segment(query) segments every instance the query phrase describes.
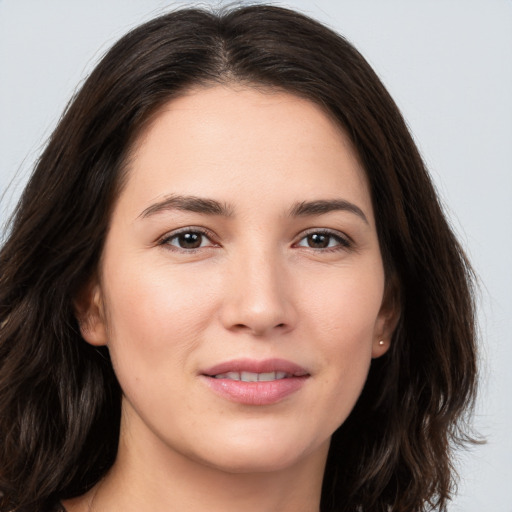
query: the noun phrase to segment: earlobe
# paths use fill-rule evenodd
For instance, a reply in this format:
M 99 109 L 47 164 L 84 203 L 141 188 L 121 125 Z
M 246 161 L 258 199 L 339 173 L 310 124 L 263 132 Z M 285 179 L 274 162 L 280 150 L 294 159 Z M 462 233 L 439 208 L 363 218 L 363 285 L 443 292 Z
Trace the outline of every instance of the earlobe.
M 106 327 L 102 291 L 99 283 L 96 279 L 84 287 L 74 300 L 75 313 L 79 324 L 81 334 L 85 341 L 96 346 L 107 345 L 107 331 Z
M 375 335 L 372 347 L 372 358 L 378 358 L 385 354 L 389 349 L 391 345 L 391 340 L 400 318 L 401 309 L 400 304 L 400 297 L 398 284 L 395 277 L 389 280 L 376 324 Z
M 372 348 L 372 358 L 374 359 L 380 357 L 386 353 L 389 350 L 390 346 L 390 340 L 377 338 L 374 342 Z

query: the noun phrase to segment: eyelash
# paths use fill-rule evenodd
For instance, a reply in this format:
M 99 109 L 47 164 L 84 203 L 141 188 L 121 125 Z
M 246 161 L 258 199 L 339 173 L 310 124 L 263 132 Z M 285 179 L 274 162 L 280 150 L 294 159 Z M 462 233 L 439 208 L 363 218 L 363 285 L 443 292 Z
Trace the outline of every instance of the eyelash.
M 166 246 L 171 250 L 189 253 L 194 253 L 201 249 L 219 246 L 214 241 L 214 234 L 210 231 L 203 228 L 195 227 L 186 227 L 163 237 L 157 244 L 161 246 Z M 302 247 L 319 252 L 333 252 L 347 250 L 353 248 L 353 243 L 350 238 L 337 232 L 324 229 L 311 229 L 303 234 L 297 243 L 294 244 L 294 247 Z M 207 238 L 211 245 L 205 246 L 200 245 L 198 248 L 188 248 L 180 247 L 171 243 L 171 241 L 176 240 L 183 235 L 198 235 Z M 329 245 L 333 239 L 337 242 L 337 245 L 318 248 L 298 245 L 304 240 L 313 235 L 317 235 L 329 237 Z M 201 244 L 204 243 L 202 239 Z
M 190 248 L 186 248 L 180 247 L 176 245 L 171 244 L 171 241 L 178 238 L 183 235 L 194 234 L 199 235 L 206 238 L 210 241 L 211 245 L 207 246 L 207 248 L 216 246 L 215 242 L 213 242 L 214 236 L 212 232 L 203 228 L 193 227 L 187 227 L 164 236 L 158 243 L 158 245 L 163 246 L 167 246 L 172 250 L 184 252 L 189 253 L 194 253 L 200 249 L 204 249 L 205 247 Z
M 314 251 L 329 252 L 333 252 L 347 250 L 351 249 L 353 246 L 353 242 L 349 237 L 338 232 L 325 229 L 311 229 L 304 233 L 298 243 L 294 244 L 296 247 L 303 240 L 313 235 L 317 235 L 329 237 L 331 240 L 335 240 L 337 243 L 337 245 L 330 247 L 318 248 L 310 247 L 306 247 Z M 298 246 L 300 247 L 304 247 L 306 246 Z

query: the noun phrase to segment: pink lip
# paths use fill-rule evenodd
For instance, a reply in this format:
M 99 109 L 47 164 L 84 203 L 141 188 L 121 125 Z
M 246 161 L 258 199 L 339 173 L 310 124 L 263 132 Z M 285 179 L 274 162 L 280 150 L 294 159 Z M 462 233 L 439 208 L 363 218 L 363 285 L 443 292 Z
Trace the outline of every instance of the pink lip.
M 234 402 L 246 405 L 269 405 L 277 403 L 300 389 L 309 377 L 308 371 L 296 364 L 282 359 L 270 359 L 261 361 L 246 359 L 240 359 L 225 362 L 206 369 L 201 375 L 211 390 L 222 397 Z M 264 382 L 247 382 L 228 379 L 218 379 L 213 376 L 230 372 L 242 372 L 263 373 L 282 371 L 292 376 L 287 378 Z
M 244 371 L 256 373 L 262 373 L 282 371 L 295 376 L 303 376 L 308 375 L 308 372 L 300 366 L 287 360 L 281 359 L 268 359 L 259 361 L 250 359 L 236 359 L 218 364 L 201 372 L 203 375 L 212 376 L 229 372 L 239 372 Z

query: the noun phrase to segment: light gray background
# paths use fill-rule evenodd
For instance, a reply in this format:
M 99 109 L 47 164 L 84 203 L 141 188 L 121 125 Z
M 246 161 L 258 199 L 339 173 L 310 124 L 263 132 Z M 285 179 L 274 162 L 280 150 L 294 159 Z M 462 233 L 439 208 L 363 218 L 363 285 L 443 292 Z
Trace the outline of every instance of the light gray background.
M 450 512 L 512 512 L 512 216 L 512 0 L 288 0 L 277 4 L 297 8 L 323 21 L 350 39 L 364 54 L 379 74 L 402 110 L 429 166 L 453 224 L 468 252 L 481 279 L 480 318 L 482 344 L 482 381 L 475 426 L 489 440 L 487 444 L 459 457 L 461 480 L 458 496 L 450 507 Z M 0 224 L 5 221 L 40 150 L 75 88 L 106 49 L 131 27 L 169 8 L 188 3 L 148 0 L 0 0 L 0 197 Z

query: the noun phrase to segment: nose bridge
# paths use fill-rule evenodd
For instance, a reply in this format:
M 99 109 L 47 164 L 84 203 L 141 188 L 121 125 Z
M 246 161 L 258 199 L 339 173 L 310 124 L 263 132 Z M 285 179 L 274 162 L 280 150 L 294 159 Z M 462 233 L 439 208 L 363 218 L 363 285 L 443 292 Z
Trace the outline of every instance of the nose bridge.
M 286 271 L 282 255 L 277 246 L 266 243 L 249 243 L 233 255 L 228 272 L 230 282 L 224 308 L 223 315 L 225 326 L 231 329 L 246 330 L 256 335 L 264 335 L 275 329 L 282 331 L 289 330 L 295 322 L 295 317 L 293 303 L 291 295 L 291 284 L 286 277 Z

